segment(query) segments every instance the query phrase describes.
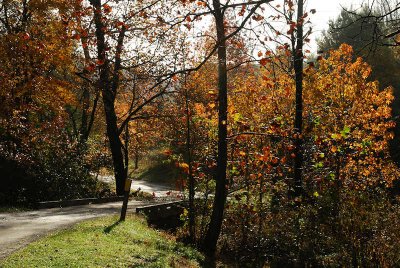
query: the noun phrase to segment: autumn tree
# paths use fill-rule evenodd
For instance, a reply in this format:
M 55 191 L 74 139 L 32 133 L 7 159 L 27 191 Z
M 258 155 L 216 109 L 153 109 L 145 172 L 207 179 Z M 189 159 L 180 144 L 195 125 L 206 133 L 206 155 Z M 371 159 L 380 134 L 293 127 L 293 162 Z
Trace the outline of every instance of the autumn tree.
M 0 5 L 0 24 L 1 34 L 0 59 L 2 67 L 0 75 L 1 84 L 0 89 L 0 97 L 2 105 L 0 113 L 1 127 L 1 147 L 2 169 L 6 175 L 4 179 L 12 184 L 10 190 L 7 185 L 1 188 L 6 192 L 11 191 L 16 193 L 7 197 L 31 202 L 45 198 L 54 199 L 82 195 L 88 173 L 82 165 L 76 162 L 76 145 L 69 134 L 67 111 L 66 106 L 76 104 L 76 99 L 72 91 L 73 85 L 72 81 L 68 78 L 74 70 L 73 57 L 73 43 L 67 38 L 64 26 L 59 13 L 69 11 L 68 3 L 63 1 L 2 1 Z M 67 184 L 72 186 L 67 190 L 60 190 Z
M 331 22 L 330 27 L 322 36 L 319 42 L 319 49 L 328 53 L 330 49 L 336 49 L 343 43 L 347 43 L 353 47 L 357 55 L 362 57 L 372 66 L 371 80 L 378 80 L 380 83 L 380 88 L 383 89 L 389 86 L 393 86 L 394 90 L 395 99 L 392 104 L 393 112 L 393 117 L 397 120 L 400 105 L 399 100 L 398 75 L 391 75 L 399 72 L 399 61 L 396 55 L 396 51 L 390 46 L 383 45 L 382 42 L 387 42 L 382 35 L 376 36 L 377 32 L 389 31 L 389 23 L 395 23 L 394 21 L 385 23 L 377 23 L 374 16 L 378 16 L 380 14 L 384 14 L 384 10 L 375 9 L 379 6 L 375 6 L 373 10 L 364 6 L 361 10 L 356 12 L 344 10 L 339 15 L 336 20 Z M 395 132 L 395 137 L 391 144 L 391 153 L 393 158 L 398 160 L 399 132 L 399 125 L 396 123 Z M 396 13 L 393 9 L 392 19 L 396 18 Z M 382 6 L 382 9 L 389 8 L 389 6 Z
M 296 105 L 295 122 L 294 124 L 296 136 L 295 139 L 296 140 L 295 145 L 296 147 L 294 152 L 296 156 L 295 160 L 294 173 L 294 185 L 295 189 L 294 191 L 297 196 L 301 195 L 302 187 L 303 151 L 302 144 L 303 120 L 303 62 L 304 60 L 303 53 L 304 35 L 303 37 L 304 11 L 304 4 L 303 0 L 298 0 L 297 5 L 297 13 L 296 34 L 295 47 L 293 51 L 294 70 L 295 74 L 296 92 Z
M 303 199 L 293 207 L 293 199 L 286 196 L 291 183 L 291 178 L 295 156 L 293 152 L 292 128 L 294 121 L 296 94 L 296 86 L 292 74 L 280 69 L 267 68 L 259 74 L 248 69 L 245 81 L 237 83 L 230 100 L 231 127 L 234 134 L 229 138 L 234 147 L 230 161 L 233 165 L 228 169 L 232 179 L 231 194 L 223 236 L 223 244 L 231 250 L 232 254 L 243 254 L 243 258 L 258 261 L 265 252 L 274 256 L 281 256 L 280 265 L 290 265 L 287 263 L 312 262 L 315 254 L 320 256 L 331 250 L 330 245 L 326 245 L 319 239 L 313 240 L 312 237 L 337 237 L 328 230 L 345 230 L 355 236 L 362 237 L 364 232 L 342 226 L 340 220 L 348 221 L 352 215 L 359 217 L 352 209 L 352 202 L 361 202 L 354 196 L 364 196 L 390 186 L 399 171 L 390 159 L 388 152 L 388 144 L 393 137 L 390 105 L 393 98 L 391 89 L 380 90 L 377 82 L 370 82 L 371 67 L 359 58 L 354 61 L 352 48 L 344 44 L 328 58 L 319 60 L 315 67 L 309 66 L 304 69 L 304 112 L 303 146 L 305 153 L 304 162 Z M 267 66 L 284 60 L 284 53 L 277 53 L 282 59 L 271 59 Z M 360 214 L 366 213 L 366 206 L 360 208 Z M 363 251 L 352 241 L 356 248 L 347 250 Z M 343 256 L 347 253 L 337 253 Z
M 209 9 L 215 21 L 216 43 L 216 48 L 218 63 L 218 154 L 217 159 L 216 182 L 215 194 L 212 213 L 207 233 L 204 240 L 203 248 L 209 256 L 214 256 L 216 249 L 217 242 L 221 229 L 225 204 L 227 195 L 227 190 L 228 186 L 227 182 L 227 155 L 228 151 L 227 144 L 227 131 L 228 119 L 227 115 L 228 99 L 228 80 L 227 57 L 227 49 L 226 45 L 228 40 L 237 34 L 253 16 L 257 21 L 259 14 L 255 14 L 261 5 L 270 1 L 259 1 L 248 4 L 247 3 L 229 4 L 231 3 L 224 4 L 217 0 L 213 0 L 211 4 L 204 3 Z M 242 6 L 242 10 L 240 15 L 244 16 L 243 20 L 239 22 L 237 26 L 233 26 L 233 30 L 229 31 L 226 28 L 226 14 L 228 10 L 237 6 Z
M 124 182 L 126 178 L 129 158 L 126 141 L 122 136 L 128 127 L 131 119 L 139 114 L 145 106 L 167 92 L 171 81 L 175 58 L 174 50 L 169 48 L 180 42 L 178 37 L 179 33 L 172 31 L 167 19 L 162 18 L 162 11 L 166 6 L 165 1 L 144 2 L 139 5 L 134 5 L 128 1 L 118 4 L 116 2 L 102 3 L 102 1 L 92 1 L 88 3 L 76 0 L 74 13 L 66 14 L 66 21 L 74 21 L 69 25 L 76 39 L 81 41 L 85 64 L 77 74 L 96 88 L 93 108 L 94 112 L 97 98 L 101 96 L 103 102 L 107 136 L 112 156 L 118 194 L 122 194 Z M 118 103 L 125 97 L 128 109 L 118 107 Z M 88 108 L 86 95 L 86 99 L 83 111 Z M 83 116 L 82 121 L 88 121 L 87 116 Z M 163 56 L 164 62 L 159 62 Z M 165 47 L 160 46 L 165 43 Z

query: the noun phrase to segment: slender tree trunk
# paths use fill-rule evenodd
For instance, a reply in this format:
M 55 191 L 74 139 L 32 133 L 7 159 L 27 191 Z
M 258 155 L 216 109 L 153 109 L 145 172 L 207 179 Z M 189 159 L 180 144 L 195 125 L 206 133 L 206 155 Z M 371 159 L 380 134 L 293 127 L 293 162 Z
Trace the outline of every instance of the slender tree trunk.
M 93 6 L 95 11 L 94 14 L 94 21 L 96 30 L 95 33 L 97 41 L 97 53 L 100 75 L 99 86 L 102 93 L 106 122 L 107 135 L 109 140 L 110 148 L 112 156 L 114 172 L 116 180 L 116 191 L 118 195 L 124 195 L 124 186 L 126 175 L 124 164 L 124 159 L 122 149 L 122 143 L 119 136 L 116 113 L 114 104 L 115 102 L 116 88 L 115 76 L 118 76 L 118 71 L 114 70 L 114 84 L 111 83 L 110 70 L 110 65 L 106 56 L 107 46 L 105 40 L 105 34 L 104 32 L 105 26 L 102 20 L 101 4 L 101 0 L 90 0 L 90 2 Z
M 82 87 L 82 109 L 81 124 L 80 131 L 79 136 L 80 134 L 79 140 L 82 145 L 86 145 L 88 139 L 93 125 L 96 113 L 98 101 L 100 95 L 98 89 L 93 101 L 92 108 L 90 112 L 91 95 L 89 90 L 91 86 L 88 81 L 84 81 Z M 85 64 L 87 64 L 91 61 L 90 52 L 87 44 L 88 42 L 87 37 L 81 37 L 81 41 L 85 60 Z M 89 73 L 85 68 L 82 74 L 86 75 Z M 79 19 L 79 26 L 81 23 Z
M 125 169 L 125 175 L 126 179 L 128 177 L 129 165 L 129 143 L 130 139 L 129 128 L 129 123 L 125 126 L 124 145 L 124 151 Z
M 83 81 L 82 90 L 82 107 L 81 124 L 79 134 L 79 140 L 81 144 L 82 145 L 86 144 L 87 140 L 89 136 L 89 128 L 88 124 L 89 120 L 90 98 L 90 93 L 89 89 L 90 85 L 88 81 Z M 85 65 L 89 63 L 91 58 L 87 42 L 88 41 L 86 37 L 81 37 L 81 41 L 84 54 L 85 64 Z M 84 69 L 82 74 L 86 75 L 89 73 L 88 70 Z M 81 25 L 81 21 L 79 17 L 78 22 L 79 28 Z M 95 105 L 92 109 L 96 109 Z
M 196 243 L 195 224 L 194 198 L 195 196 L 195 183 L 192 169 L 192 165 L 191 142 L 190 119 L 189 101 L 188 90 L 185 84 L 185 95 L 186 117 L 186 141 L 187 157 L 189 169 L 188 175 L 189 179 L 189 235 L 191 243 Z
M 303 0 L 298 0 L 297 23 L 296 46 L 294 52 L 294 69 L 295 73 L 296 95 L 296 101 L 295 124 L 294 126 L 296 135 L 295 140 L 295 151 L 296 159 L 295 157 L 294 176 L 294 192 L 295 196 L 300 196 L 302 192 L 302 179 L 303 157 L 302 145 L 303 145 L 302 133 L 303 123 L 302 112 L 303 114 L 303 101 L 302 97 L 303 93 L 303 29 L 303 17 L 304 13 Z
M 208 230 L 205 239 L 203 247 L 206 254 L 210 257 L 214 257 L 217 243 L 220 233 L 222 225 L 224 209 L 227 195 L 227 180 L 226 176 L 227 162 L 227 77 L 226 54 L 226 43 L 225 36 L 224 17 L 219 0 L 213 0 L 214 13 L 216 24 L 218 48 L 218 88 L 219 92 L 218 97 L 218 155 L 217 162 L 216 185 L 216 190 L 214 200 L 212 213 Z

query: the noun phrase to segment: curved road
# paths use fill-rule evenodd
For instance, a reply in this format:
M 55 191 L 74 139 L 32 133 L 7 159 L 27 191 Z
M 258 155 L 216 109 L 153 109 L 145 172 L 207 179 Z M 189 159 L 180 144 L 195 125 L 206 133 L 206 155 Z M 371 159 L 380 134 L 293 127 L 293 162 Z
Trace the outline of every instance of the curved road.
M 131 192 L 135 191 L 139 189 L 144 192 L 153 193 L 155 194 L 155 197 L 178 197 L 178 199 L 180 195 L 180 191 L 175 190 L 171 185 L 149 182 L 142 180 L 132 180 L 131 188 Z M 116 183 L 115 182 L 115 180 L 113 176 L 102 176 L 100 175 L 96 177 L 101 181 L 112 184 Z
M 67 227 L 83 220 L 107 215 L 120 213 L 122 202 L 114 202 L 102 204 L 93 204 L 60 208 L 43 209 L 34 211 L 11 213 L 0 213 L 0 259 L 25 246 L 43 236 L 47 234 Z M 149 183 L 142 181 L 135 181 L 132 185 L 132 191 L 140 189 L 146 192 L 154 193 L 155 197 L 162 197 L 176 195 L 176 191 L 172 191 L 166 186 Z M 129 201 L 128 206 L 128 213 L 132 213 L 137 206 L 147 205 L 155 202 L 143 201 Z

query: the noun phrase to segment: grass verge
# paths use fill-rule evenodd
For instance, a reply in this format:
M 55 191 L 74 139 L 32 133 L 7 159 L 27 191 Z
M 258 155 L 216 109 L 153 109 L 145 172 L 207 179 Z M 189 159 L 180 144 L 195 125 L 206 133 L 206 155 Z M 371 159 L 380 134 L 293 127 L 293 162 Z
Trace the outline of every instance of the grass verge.
M 114 267 L 200 267 L 203 256 L 195 250 L 176 242 L 173 237 L 147 227 L 145 220 L 137 216 L 127 216 L 127 221 L 118 223 L 118 216 L 105 217 L 79 223 L 70 229 L 64 230 L 32 243 L 27 247 L 14 253 L 0 263 L 0 267 Z
M 176 180 L 177 174 L 177 169 L 171 164 L 167 162 L 163 162 L 155 164 L 148 166 L 143 170 L 139 170 L 134 176 L 140 180 L 144 180 L 150 182 L 156 183 L 160 183 L 174 185 Z

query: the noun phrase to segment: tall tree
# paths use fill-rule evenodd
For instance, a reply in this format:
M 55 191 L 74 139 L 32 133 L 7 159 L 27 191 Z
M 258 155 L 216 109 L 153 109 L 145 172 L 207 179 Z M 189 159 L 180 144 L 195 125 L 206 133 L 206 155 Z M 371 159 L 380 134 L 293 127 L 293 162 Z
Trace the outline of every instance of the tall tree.
M 215 194 L 210 222 L 203 244 L 204 251 L 212 258 L 215 254 L 217 243 L 221 230 L 228 188 L 227 171 L 228 150 L 227 137 L 228 132 L 227 129 L 228 124 L 227 120 L 228 94 L 228 79 L 227 56 L 227 40 L 235 36 L 238 32 L 242 30 L 251 17 L 256 20 L 264 18 L 261 15 L 253 16 L 262 4 L 270 2 L 270 0 L 265 0 L 248 3 L 240 3 L 230 4 L 229 2 L 225 4 L 217 0 L 213 0 L 210 9 L 215 21 L 216 45 L 218 63 L 218 140 L 216 182 Z M 226 13 L 229 8 L 234 8 L 237 6 L 242 6 L 242 16 L 244 15 L 247 7 L 249 7 L 246 15 L 239 25 L 235 27 L 233 31 L 229 32 L 226 27 L 227 23 Z
M 88 94 L 83 94 L 82 122 L 83 132 L 91 126 L 93 112 L 97 104 L 97 99 L 101 96 L 103 103 L 106 126 L 106 133 L 112 155 L 117 194 L 122 194 L 125 180 L 127 176 L 129 157 L 128 140 L 123 138 L 130 121 L 141 113 L 145 107 L 169 90 L 174 71 L 177 55 L 174 49 L 180 47 L 179 32 L 173 32 L 173 26 L 166 19 L 162 18 L 164 8 L 169 7 L 165 1 L 145 1 L 138 4 L 134 4 L 128 1 L 110 1 L 92 0 L 87 2 L 76 0 L 75 5 L 75 12 L 67 16 L 67 21 L 74 20 L 70 30 L 74 32 L 74 37 L 81 42 L 85 64 L 84 69 L 76 74 L 96 87 L 94 101 L 90 117 L 88 113 Z M 83 139 L 88 136 L 84 132 Z
M 103 19 L 103 12 L 104 8 L 101 3 L 101 0 L 91 0 L 90 2 L 94 9 L 93 16 L 96 31 L 95 29 L 97 52 L 97 59 L 99 66 L 99 86 L 102 93 L 107 129 L 107 135 L 110 143 L 110 147 L 112 155 L 116 184 L 116 188 L 117 194 L 121 195 L 123 193 L 125 180 L 127 176 L 127 171 L 124 165 L 124 158 L 122 150 L 122 144 L 119 133 L 118 126 L 117 117 L 114 104 L 119 84 L 119 74 L 121 67 L 121 55 L 123 47 L 126 27 L 122 26 L 119 32 L 115 56 L 115 61 L 113 65 L 113 72 L 111 73 L 110 61 L 107 57 L 107 50 L 108 50 L 105 38 L 105 32 L 106 26 Z
M 304 39 L 303 35 L 304 13 L 304 0 L 298 0 L 297 5 L 297 10 L 296 43 L 295 47 L 293 51 L 294 69 L 295 74 L 296 96 L 296 102 L 295 106 L 296 108 L 294 125 L 295 131 L 295 154 L 294 177 L 295 195 L 300 196 L 302 189 L 302 179 L 303 157 L 302 143 L 303 121 L 303 63 L 304 59 L 303 52 L 303 47 Z

